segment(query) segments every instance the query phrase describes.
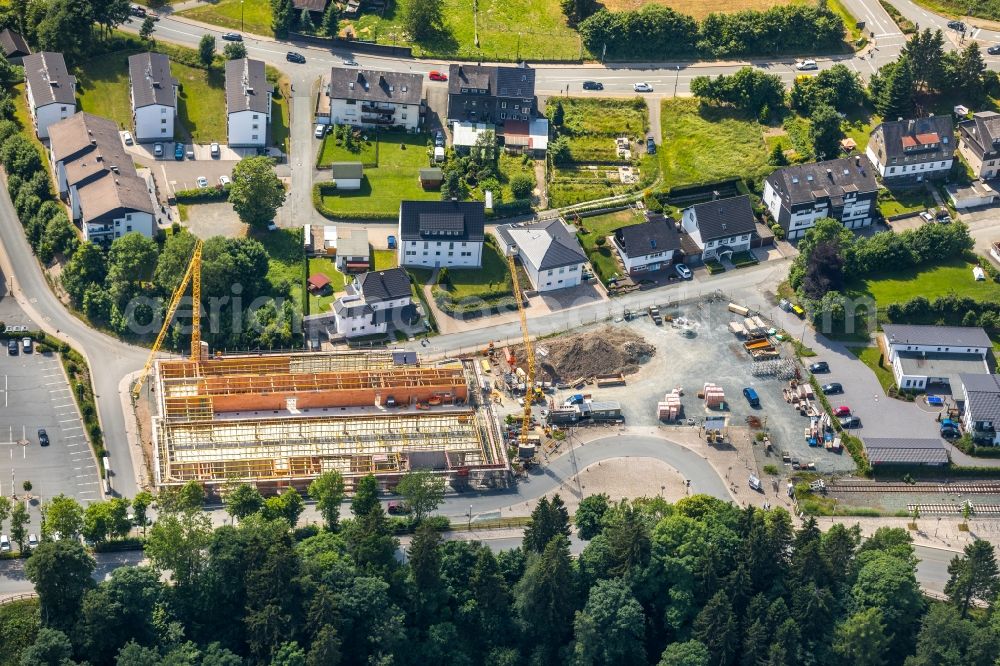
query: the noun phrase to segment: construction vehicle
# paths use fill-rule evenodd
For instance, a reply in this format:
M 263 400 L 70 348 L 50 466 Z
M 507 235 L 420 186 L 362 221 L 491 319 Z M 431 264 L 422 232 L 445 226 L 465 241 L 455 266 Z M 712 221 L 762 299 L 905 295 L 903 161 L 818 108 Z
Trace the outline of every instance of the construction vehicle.
M 523 293 L 520 285 L 514 254 L 508 254 L 506 258 L 508 263 L 512 279 L 513 293 L 518 309 L 525 352 L 526 377 L 524 383 L 526 387 L 533 387 L 535 375 L 535 357 L 532 347 L 523 300 Z M 531 408 L 534 396 L 532 391 L 526 391 L 524 399 L 521 431 L 519 437 L 522 444 L 527 444 L 532 418 L 532 412 Z
M 189 263 L 180 283 L 175 290 L 169 303 L 162 327 L 152 347 L 148 358 L 134 386 L 132 393 L 134 400 L 138 398 L 168 331 L 179 304 L 185 293 L 189 282 L 192 286 L 192 328 L 190 354 L 190 360 L 195 363 L 201 360 L 200 320 L 201 292 L 201 264 L 203 241 L 199 239 L 196 243 Z

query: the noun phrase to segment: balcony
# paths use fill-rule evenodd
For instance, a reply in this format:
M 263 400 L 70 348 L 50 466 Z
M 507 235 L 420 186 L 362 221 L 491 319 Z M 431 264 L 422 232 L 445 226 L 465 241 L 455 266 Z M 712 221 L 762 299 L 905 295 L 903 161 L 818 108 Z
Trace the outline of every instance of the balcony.
M 395 107 L 384 107 L 368 104 L 362 104 L 362 113 L 386 115 L 392 116 L 395 112 Z

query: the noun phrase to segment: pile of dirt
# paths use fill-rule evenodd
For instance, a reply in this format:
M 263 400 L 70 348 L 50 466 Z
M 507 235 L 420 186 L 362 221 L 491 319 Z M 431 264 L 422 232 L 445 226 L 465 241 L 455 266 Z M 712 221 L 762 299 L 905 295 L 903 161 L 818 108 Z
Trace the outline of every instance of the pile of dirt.
M 539 370 L 539 379 L 543 381 L 572 381 L 597 375 L 638 372 L 639 366 L 655 354 L 656 348 L 634 332 L 609 326 L 595 331 L 544 340 L 535 344 Z M 518 358 L 523 358 L 523 348 L 514 351 Z

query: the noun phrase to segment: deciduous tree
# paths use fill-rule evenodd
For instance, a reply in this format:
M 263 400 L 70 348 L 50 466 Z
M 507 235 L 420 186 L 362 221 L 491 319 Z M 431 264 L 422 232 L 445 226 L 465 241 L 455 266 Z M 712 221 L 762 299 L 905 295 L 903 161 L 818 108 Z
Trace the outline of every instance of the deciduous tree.
M 590 495 L 581 500 L 573 518 L 579 538 L 586 540 L 590 540 L 599 533 L 602 527 L 602 521 L 609 508 L 609 497 L 603 493 Z
M 216 41 L 214 36 L 206 33 L 201 38 L 199 42 L 199 60 L 203 66 L 207 67 L 211 65 L 214 59 L 216 46 Z
M 322 515 L 328 530 L 337 531 L 338 525 L 340 508 L 345 496 L 345 487 L 342 475 L 336 470 L 323 473 L 311 482 L 308 491 L 309 496 L 316 500 L 318 512 Z
M 403 475 L 396 487 L 396 492 L 402 496 L 415 521 L 420 522 L 431 512 L 435 510 L 443 500 L 444 496 L 445 483 L 443 478 L 428 470 L 412 470 Z
M 79 541 L 67 537 L 57 541 L 42 541 L 25 564 L 25 572 L 39 596 L 43 623 L 58 628 L 71 628 L 76 621 L 84 594 L 95 584 L 91 576 L 96 564 L 94 560 Z
M 407 4 L 403 19 L 403 25 L 407 32 L 418 42 L 435 36 L 444 31 L 444 6 L 442 0 L 413 0 Z
M 233 169 L 232 183 L 229 196 L 229 201 L 242 221 L 258 228 L 263 227 L 272 222 L 278 209 L 284 203 L 286 195 L 283 185 L 274 172 L 272 158 L 260 156 L 243 158 Z

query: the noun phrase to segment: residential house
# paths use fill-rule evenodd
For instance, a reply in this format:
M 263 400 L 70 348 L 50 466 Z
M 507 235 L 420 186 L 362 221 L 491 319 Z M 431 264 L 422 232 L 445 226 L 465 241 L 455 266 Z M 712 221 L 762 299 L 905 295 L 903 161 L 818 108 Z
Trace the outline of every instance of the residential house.
M 956 146 L 952 121 L 949 116 L 931 116 L 923 118 L 882 122 L 871 131 L 866 154 L 887 186 L 897 184 L 902 185 L 919 183 L 927 179 L 941 178 L 947 175 L 952 165 Z
M 21 33 L 6 27 L 0 33 L 0 47 L 4 56 L 11 64 L 22 65 L 24 57 L 32 53 L 25 39 Z
M 483 201 L 453 201 L 401 201 L 398 228 L 399 242 L 399 263 L 403 266 L 445 267 L 481 267 L 485 222 L 485 209 Z
M 1000 114 L 993 111 L 976 112 L 971 119 L 958 123 L 958 151 L 965 159 L 978 179 L 987 179 L 995 178 L 1000 172 Z
M 547 118 L 534 118 L 530 120 L 509 120 L 504 123 L 502 134 L 503 145 L 507 152 L 517 154 L 527 154 L 535 158 L 543 158 L 547 149 L 549 134 L 549 126 Z
M 363 166 L 361 162 L 335 162 L 331 164 L 331 176 L 337 190 L 360 190 L 363 177 Z
M 383 271 L 369 272 L 356 276 L 348 288 L 348 294 L 339 298 L 334 302 L 335 328 L 338 334 L 348 338 L 387 333 L 389 322 L 398 322 L 410 320 L 412 310 L 412 295 L 410 278 L 403 268 L 394 268 Z
M 701 250 L 701 257 L 703 261 L 728 258 L 734 253 L 748 251 L 751 246 L 751 238 L 755 230 L 756 222 L 749 196 L 744 195 L 698 204 L 685 209 L 682 214 L 682 225 L 684 230 Z
M 154 200 L 152 183 L 138 175 L 131 156 L 126 154 L 116 122 L 82 112 L 49 127 L 50 159 L 59 193 L 69 204 L 73 220 L 80 224 L 85 239 L 104 244 L 129 232 L 136 232 L 151 238 L 156 230 Z
M 783 228 L 788 239 L 799 238 L 821 218 L 829 217 L 841 222 L 848 230 L 871 226 L 877 209 L 878 184 L 870 164 L 859 155 L 821 162 L 796 165 L 776 170 L 765 180 L 762 199 L 772 218 Z
M 455 121 L 502 125 L 507 121 L 531 121 L 535 116 L 535 70 L 523 64 L 516 66 L 491 66 L 463 64 L 450 64 L 448 87 L 448 120 Z
M 336 254 L 335 265 L 339 271 L 345 274 L 353 272 L 366 271 L 370 269 L 370 257 L 371 249 L 369 244 L 368 233 L 366 229 L 347 229 L 341 228 L 336 238 Z
M 164 54 L 147 52 L 129 56 L 130 96 L 135 137 L 136 142 L 153 141 L 173 141 L 177 106 L 178 80 L 171 75 L 169 58 Z
M 885 353 L 887 363 L 891 366 L 897 387 L 904 390 L 926 390 L 931 384 L 948 384 L 956 393 L 959 385 L 958 377 L 963 374 L 989 373 L 989 353 L 993 345 L 982 327 L 885 324 L 881 336 L 881 345 Z
M 452 145 L 456 152 L 462 155 L 468 155 L 472 147 L 476 145 L 481 136 L 491 133 L 495 136 L 497 132 L 497 128 L 494 124 L 453 121 L 452 126 Z
M 330 103 L 330 123 L 335 124 L 345 124 L 370 127 L 401 127 L 413 132 L 420 126 L 423 101 L 423 75 L 410 73 L 368 70 L 355 68 L 334 67 L 331 71 L 330 83 L 327 91 Z
M 898 465 L 913 466 L 943 466 L 948 464 L 949 458 L 941 438 L 872 438 L 866 437 L 863 441 L 866 456 L 873 467 Z
M 575 236 L 560 218 L 536 223 L 514 223 L 497 227 L 496 233 L 505 253 L 518 255 L 536 291 L 542 292 L 578 286 L 582 281 L 583 272 L 588 260 Z
M 295 12 L 296 18 L 300 17 L 303 9 L 309 12 L 314 25 L 318 25 L 320 22 L 328 4 L 329 0 L 292 0 L 292 7 Z
M 620 228 L 614 232 L 614 245 L 625 269 L 630 276 L 655 271 L 668 266 L 673 262 L 675 252 L 679 252 L 681 248 L 680 237 L 674 220 L 661 214 L 647 213 L 645 222 Z
M 246 147 L 263 147 L 267 144 L 272 108 L 271 87 L 266 80 L 265 66 L 262 61 L 245 58 L 227 61 L 225 68 L 225 80 L 227 112 L 228 142 L 229 146 Z
M 23 57 L 27 102 L 36 134 L 40 139 L 49 138 L 49 126 L 76 114 L 76 78 L 69 74 L 62 53 L 40 52 Z
M 1000 445 L 1000 376 L 993 374 L 963 374 L 958 377 L 961 384 L 962 414 L 962 424 L 965 432 L 970 433 L 977 444 Z

